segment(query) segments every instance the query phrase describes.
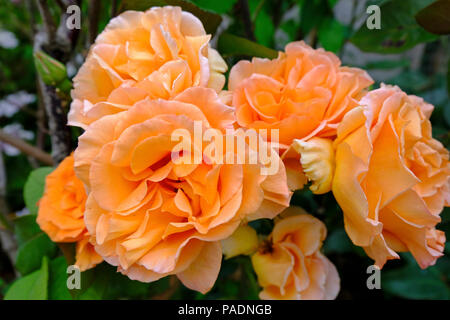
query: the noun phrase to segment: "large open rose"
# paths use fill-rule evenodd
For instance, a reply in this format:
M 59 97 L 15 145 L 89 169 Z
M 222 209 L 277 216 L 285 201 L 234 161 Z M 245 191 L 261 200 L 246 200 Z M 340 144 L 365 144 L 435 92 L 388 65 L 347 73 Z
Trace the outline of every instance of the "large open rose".
M 203 142 L 196 141 L 194 132 L 196 123 L 200 122 L 203 130 L 210 129 L 220 136 L 227 135 L 227 129 L 233 130 L 234 118 L 233 110 L 222 103 L 214 90 L 194 86 L 170 100 L 156 100 L 146 99 L 124 112 L 106 116 L 91 124 L 79 140 L 79 145 L 75 153 L 75 165 L 78 176 L 83 180 L 90 191 L 86 207 L 85 222 L 96 243 L 96 249 L 106 260 L 132 279 L 148 282 L 153 281 L 170 274 L 175 274 L 187 287 L 203 292 L 208 291 L 214 283 L 220 268 L 222 256 L 220 241 L 233 233 L 243 219 L 272 218 L 289 204 L 290 194 L 287 187 L 285 169 L 276 152 L 271 150 L 279 169 L 272 175 L 263 175 L 261 170 L 265 165 L 259 162 L 255 164 L 219 164 L 206 156 Z M 185 129 L 192 137 L 192 144 L 177 150 L 178 141 L 173 141 L 173 133 Z M 176 161 L 182 157 L 192 154 L 193 150 L 201 150 L 203 155 L 198 163 L 183 163 Z M 233 153 L 236 149 L 224 149 L 224 153 Z
M 431 137 L 431 124 L 429 120 L 433 107 L 416 96 L 408 96 L 397 87 L 384 86 L 367 94 L 360 102 L 361 106 L 349 112 L 344 118 L 338 129 L 338 137 L 335 142 L 336 150 L 336 170 L 333 182 L 333 192 L 344 213 L 346 231 L 355 244 L 363 247 L 369 256 L 375 260 L 377 265 L 382 267 L 388 259 L 399 258 L 396 252 L 410 251 L 422 268 L 433 265 L 438 257 L 442 256 L 445 240 L 444 233 L 435 229 L 436 224 L 440 221 L 439 215 L 444 206 L 448 206 L 450 201 L 450 177 L 449 154 L 442 144 Z
M 279 146 L 288 173 L 289 185 L 292 190 L 301 189 L 308 180 L 313 181 L 312 187 L 313 193 L 326 193 L 332 188 L 330 183 L 334 164 L 329 150 L 319 150 L 316 142 L 306 145 L 311 138 L 322 139 L 334 139 L 336 135 L 336 128 L 346 113 L 358 105 L 359 100 L 373 82 L 369 75 L 362 69 L 343 67 L 337 56 L 322 49 L 313 49 L 302 41 L 288 44 L 285 49 L 285 53 L 280 52 L 278 58 L 274 60 L 255 58 L 251 61 L 240 61 L 231 69 L 228 88 L 232 91 L 232 104 L 235 108 L 238 125 L 245 128 L 266 129 L 266 139 Z M 324 155 L 330 161 L 315 157 L 316 154 Z M 273 136 L 271 129 L 278 130 L 278 137 Z M 325 141 L 322 145 L 332 144 Z M 304 150 L 307 154 L 302 154 Z
M 260 284 L 264 288 L 260 295 L 260 299 L 281 300 L 328 300 L 335 299 L 340 290 L 340 279 L 335 267 L 320 251 L 322 243 L 326 236 L 326 227 L 321 221 L 308 214 L 303 213 L 300 208 L 290 207 L 283 212 L 284 218 L 277 220 L 274 228 L 269 238 L 252 257 L 252 262 Z
M 233 105 L 236 109 L 237 121 L 241 127 L 259 129 L 279 129 L 279 142 L 289 146 L 294 139 L 307 139 L 312 136 L 329 137 L 335 136 L 337 126 L 346 112 L 358 105 L 358 100 L 373 81 L 365 71 L 355 68 L 341 67 L 339 58 L 331 52 L 327 52 L 322 49 L 315 50 L 303 42 L 294 42 L 287 45 L 284 53 L 280 53 L 278 58 L 273 60 L 254 58 L 250 61 L 241 61 L 234 66 L 230 73 L 229 88 L 233 93 Z
M 74 160 L 73 156 L 69 156 L 61 162 L 61 163 L 46 179 L 45 193 L 39 203 L 39 208 L 37 222 L 42 230 L 47 233 L 53 242 L 76 242 L 76 260 L 75 264 L 83 271 L 93 267 L 103 260 L 95 251 L 93 247 L 89 242 L 90 236 L 84 224 L 84 212 L 87 195 L 82 182 L 76 176 L 74 170 Z
M 127 109 L 136 102 L 146 97 L 169 99 L 189 87 L 194 86 L 210 87 L 220 92 L 225 82 L 223 73 L 227 70 L 227 66 L 216 50 L 209 47 L 210 35 L 207 35 L 200 20 L 188 12 L 184 12 L 178 7 L 154 7 L 145 12 L 127 11 L 112 19 L 91 48 L 89 55 L 74 80 L 73 100 L 69 114 L 69 124 L 86 128 L 89 124 L 105 115 L 116 113 Z

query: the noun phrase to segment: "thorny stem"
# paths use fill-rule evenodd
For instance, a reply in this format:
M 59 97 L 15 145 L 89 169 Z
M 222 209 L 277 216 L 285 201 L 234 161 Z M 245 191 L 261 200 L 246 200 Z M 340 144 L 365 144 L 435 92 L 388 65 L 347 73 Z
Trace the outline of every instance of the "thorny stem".
M 57 89 L 52 86 L 46 85 L 38 74 L 38 89 L 47 114 L 49 131 L 51 137 L 52 149 L 52 156 L 55 164 L 61 162 L 71 151 L 71 137 L 69 128 L 67 126 L 67 116 L 63 107 L 63 102 L 57 93 Z M 40 11 L 46 26 L 43 30 L 38 30 L 34 36 L 34 51 L 37 52 L 43 50 L 51 56 L 64 63 L 67 62 L 78 38 L 79 30 L 75 29 L 71 30 L 68 29 L 66 23 L 68 16 L 66 12 L 62 10 L 60 19 L 60 23 L 54 35 L 51 34 L 51 29 L 49 19 L 51 15 L 46 1 L 42 0 L 37 0 Z M 71 0 L 64 2 L 69 5 L 76 4 L 80 5 L 80 0 Z

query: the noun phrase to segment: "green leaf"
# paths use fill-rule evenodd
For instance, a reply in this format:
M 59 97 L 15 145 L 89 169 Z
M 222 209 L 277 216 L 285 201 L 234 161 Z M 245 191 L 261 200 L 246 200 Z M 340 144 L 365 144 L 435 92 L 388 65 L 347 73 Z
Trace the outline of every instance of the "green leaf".
M 53 257 L 57 251 L 57 247 L 39 227 L 39 226 L 36 222 L 36 215 L 29 214 L 15 219 L 14 221 L 15 233 L 17 241 L 19 245 L 19 249 L 17 254 L 16 265 L 17 270 L 23 274 L 29 273 L 39 268 L 43 256 Z
M 346 233 L 344 228 L 341 228 L 334 231 L 329 235 L 325 241 L 324 245 L 323 250 L 326 255 L 332 253 L 346 253 L 354 251 L 355 246 L 354 246 Z
M 409 49 L 420 43 L 432 41 L 438 37 L 430 33 L 423 29 L 416 21 L 414 17 L 418 12 L 434 0 L 403 0 L 401 1 L 388 1 L 384 2 L 380 5 L 381 25 L 381 29 L 377 29 L 369 30 L 365 22 L 361 27 L 353 36 L 350 41 L 363 51 L 381 53 L 399 53 Z
M 394 77 L 385 81 L 385 83 L 398 86 L 406 92 L 414 93 L 423 92 L 426 88 L 430 86 L 431 81 L 430 77 L 427 76 L 419 71 L 406 70 Z
M 273 39 L 275 31 L 275 28 L 273 24 L 272 20 L 269 15 L 265 11 L 261 11 L 258 15 L 254 24 L 254 30 L 255 36 L 257 41 L 263 45 L 268 46 L 273 46 Z
M 2 295 L 3 296 L 7 290 L 8 287 L 5 281 L 1 278 L 0 279 L 0 295 Z
M 259 296 L 260 289 L 255 272 L 254 271 L 250 257 L 241 257 L 239 260 L 241 263 L 244 271 L 245 277 L 247 284 L 247 299 L 253 300 L 257 300 Z
M 45 256 L 42 261 L 42 265 L 40 269 L 24 277 L 20 278 L 13 283 L 7 292 L 4 299 L 7 300 L 46 300 L 48 297 L 48 281 L 49 275 L 48 264 L 48 260 Z
M 212 0 L 189 0 L 189 2 L 191 2 L 203 9 L 204 9 L 221 14 L 229 12 L 233 7 L 237 1 L 238 0 L 228 0 L 224 1 Z
M 136 280 L 132 280 L 128 278 L 128 277 L 117 272 L 115 268 L 110 268 L 111 276 L 110 285 L 107 292 L 106 297 L 108 299 L 129 298 L 133 299 L 137 299 L 148 298 L 150 293 L 150 288 L 159 285 L 155 282 L 149 283 L 144 283 Z M 169 284 L 162 282 L 163 287 L 164 289 L 164 284 Z M 161 286 L 161 283 L 158 284 Z M 166 290 L 168 289 L 166 286 Z
M 449 299 L 448 289 L 441 279 L 438 272 L 432 267 L 422 271 L 417 265 L 409 265 L 403 268 L 382 272 L 381 276 L 383 289 L 392 294 L 403 298 L 412 299 Z
M 328 17 L 332 17 L 333 15 L 328 3 L 326 0 L 321 0 L 315 1 L 307 0 L 301 3 L 301 12 L 300 27 L 303 34 L 306 35 L 315 28 L 318 28 L 322 23 L 322 21 Z
M 434 34 L 443 35 L 450 34 L 450 0 L 440 0 L 435 2 L 418 12 L 415 17 L 417 22 L 426 30 Z
M 399 60 L 384 60 L 369 62 L 362 68 L 368 70 L 377 69 L 385 69 L 387 70 L 402 67 L 409 67 L 410 65 L 410 61 L 401 59 Z
M 275 28 L 272 19 L 270 15 L 271 6 L 267 1 L 263 0 L 251 0 L 247 2 L 251 13 L 254 29 L 254 34 L 256 39 L 258 43 L 268 47 L 273 47 Z
M 13 220 L 15 230 L 14 230 L 18 244 L 21 246 L 29 240 L 38 234 L 42 232 L 39 226 L 36 222 L 37 215 L 35 214 L 24 215 Z
M 118 272 L 116 267 L 114 267 L 106 263 L 102 263 L 96 267 L 85 272 L 81 273 L 81 290 L 75 293 L 77 299 L 82 300 L 118 299 L 123 298 L 132 298 L 130 299 L 147 298 L 150 296 L 150 289 L 158 286 L 158 282 L 150 283 L 143 283 L 138 281 L 132 280 Z M 163 286 L 163 290 L 167 289 L 167 286 Z
M 16 264 L 16 268 L 23 276 L 39 268 L 43 257 L 53 257 L 57 252 L 57 246 L 49 238 L 45 233 L 40 233 L 34 237 L 29 240 L 19 248 L 17 255 Z
M 109 283 L 107 274 L 103 273 L 96 272 L 94 281 L 92 283 L 86 290 L 81 293 L 78 297 L 79 300 L 100 300 L 104 299 L 104 297 L 108 288 Z
M 343 25 L 336 20 L 332 18 L 327 18 L 329 19 L 324 20 L 321 25 L 319 29 L 318 35 L 319 41 L 325 50 L 331 51 L 335 53 L 339 52 L 343 45 L 347 35 L 348 31 L 347 27 Z
M 131 10 L 144 11 L 152 7 L 157 6 L 166 6 L 168 5 L 181 7 L 183 10 L 191 13 L 199 19 L 201 20 L 205 29 L 208 34 L 214 34 L 216 31 L 222 20 L 221 16 L 215 13 L 201 9 L 194 4 L 193 3 L 181 0 L 123 0 L 120 11 Z
M 37 214 L 38 210 L 37 204 L 44 192 L 45 184 L 45 180 L 48 174 L 53 171 L 53 167 L 42 167 L 33 171 L 32 171 L 27 180 L 24 187 L 24 197 L 25 203 L 31 214 Z
M 336 5 L 339 0 L 328 0 L 328 3 L 331 8 L 332 8 Z
M 67 287 L 67 277 L 68 279 L 67 268 L 68 266 L 66 260 L 63 256 L 61 256 L 54 259 L 50 262 L 50 266 L 48 296 L 49 300 L 71 300 L 72 297 L 68 288 Z
M 278 57 L 278 51 L 271 49 L 259 44 L 241 37 L 225 33 L 219 37 L 218 44 L 219 50 L 223 56 L 238 55 L 243 55 L 252 57 L 256 56 L 257 57 L 268 58 L 272 59 Z

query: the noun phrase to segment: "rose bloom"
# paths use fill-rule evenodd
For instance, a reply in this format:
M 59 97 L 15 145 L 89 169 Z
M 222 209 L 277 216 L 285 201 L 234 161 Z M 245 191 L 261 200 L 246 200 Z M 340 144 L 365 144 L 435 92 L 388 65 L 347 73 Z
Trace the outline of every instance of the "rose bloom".
M 232 103 L 236 110 L 237 123 L 244 128 L 265 129 L 279 129 L 279 142 L 288 146 L 292 143 L 293 139 L 307 139 L 314 136 L 321 137 L 332 137 L 336 135 L 336 129 L 344 114 L 358 105 L 358 101 L 365 91 L 373 82 L 369 75 L 363 70 L 355 68 L 342 67 L 339 58 L 331 52 L 327 52 L 322 49 L 315 50 L 302 41 L 288 44 L 285 49 L 285 53 L 280 52 L 278 58 L 272 60 L 266 59 L 254 58 L 250 61 L 241 61 L 232 68 L 229 79 L 229 89 L 233 94 Z
M 87 196 L 82 182 L 76 176 L 74 170 L 74 159 L 72 155 L 62 161 L 60 165 L 51 173 L 46 178 L 45 192 L 39 203 L 39 208 L 37 222 L 42 230 L 55 242 L 76 242 L 76 260 L 75 264 L 83 271 L 92 268 L 103 260 L 95 251 L 93 246 L 89 242 L 90 237 L 84 223 L 84 213 Z
M 143 100 L 124 112 L 106 116 L 91 124 L 79 140 L 79 145 L 75 153 L 76 172 L 90 190 L 85 213 L 86 226 L 93 236 L 97 250 L 107 262 L 118 267 L 119 271 L 135 280 L 150 282 L 175 273 L 185 286 L 204 293 L 212 287 L 218 275 L 222 258 L 220 241 L 231 235 L 243 220 L 262 218 L 272 218 L 289 205 L 290 193 L 287 187 L 285 169 L 277 153 L 273 151 L 279 166 L 275 175 L 261 175 L 262 164 L 219 164 L 212 162 L 204 155 L 199 164 L 178 162 L 180 157 L 188 155 L 196 148 L 203 152 L 203 142 L 195 143 L 194 130 L 194 121 L 200 121 L 204 130 L 210 129 L 221 135 L 225 135 L 227 129 L 232 129 L 234 122 L 233 110 L 222 103 L 214 90 L 200 87 L 192 87 L 170 100 Z M 187 130 L 191 134 L 193 143 L 175 152 L 179 141 L 172 136 L 179 129 Z
M 448 206 L 450 198 L 450 176 L 449 153 L 440 142 L 432 138 L 430 116 L 434 107 L 415 96 L 408 96 L 397 87 L 383 86 L 381 88 L 370 92 L 361 101 L 362 107 L 355 108 L 346 115 L 338 129 L 338 136 L 335 142 L 336 152 L 336 170 L 333 182 L 333 192 L 337 201 L 343 210 L 346 230 L 353 242 L 363 248 L 379 267 L 383 266 L 387 260 L 400 258 L 396 252 L 410 251 L 422 269 L 433 265 L 442 254 L 445 243 L 445 233 L 434 228 L 440 220 L 439 215 L 444 206 Z
M 260 246 L 259 251 L 252 256 L 252 262 L 260 284 L 263 288 L 259 298 L 269 300 L 331 300 L 336 298 L 340 289 L 340 279 L 335 267 L 320 251 L 322 243 L 326 236 L 326 227 L 321 221 L 308 214 L 303 213 L 302 209 L 290 207 L 281 214 L 284 218 L 276 220 L 274 228 L 268 239 Z
M 219 92 L 225 83 L 224 73 L 228 68 L 218 52 L 208 46 L 211 35 L 207 35 L 199 19 L 178 7 L 165 6 L 167 7 L 154 7 L 145 12 L 127 11 L 110 21 L 91 47 L 89 55 L 73 81 L 74 89 L 71 94 L 73 100 L 68 117 L 70 125 L 86 128 L 89 124 L 105 115 L 116 113 L 130 108 L 134 103 L 147 97 L 169 99 L 191 86 L 210 87 Z
M 320 157 L 314 160 L 310 155 L 302 155 L 301 151 L 312 152 L 315 146 L 298 147 L 299 143 L 305 143 L 312 138 L 320 138 L 335 139 L 336 129 L 345 114 L 358 105 L 359 100 L 373 82 L 369 75 L 364 71 L 356 68 L 342 67 L 339 59 L 335 54 L 319 49 L 313 49 L 302 41 L 288 44 L 284 53 L 280 52 L 278 58 L 272 60 L 255 58 L 251 61 L 240 61 L 231 70 L 229 80 L 229 89 L 232 93 L 232 104 L 235 108 L 238 124 L 244 128 L 267 129 L 266 139 L 278 146 L 287 170 L 290 188 L 294 190 L 303 188 L 308 180 L 313 181 L 313 192 L 320 194 L 330 191 L 331 185 L 328 172 L 332 172 L 332 162 L 322 161 Z M 271 136 L 271 129 L 278 129 L 278 138 Z M 316 155 L 330 152 L 318 151 Z

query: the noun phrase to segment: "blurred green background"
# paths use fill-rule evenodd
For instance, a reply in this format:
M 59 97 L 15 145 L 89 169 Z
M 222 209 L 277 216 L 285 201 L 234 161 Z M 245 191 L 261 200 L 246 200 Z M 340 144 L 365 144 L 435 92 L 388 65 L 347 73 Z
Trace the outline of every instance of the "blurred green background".
M 449 66 L 450 46 L 448 31 L 450 24 L 450 2 L 427 0 L 220 0 L 190 0 L 189 9 L 198 10 L 192 3 L 203 9 L 195 13 L 203 20 L 208 31 L 215 32 L 212 42 L 225 57 L 229 66 L 252 55 L 272 56 L 289 42 L 302 39 L 312 46 L 325 48 L 339 56 L 344 65 L 365 68 L 376 81 L 375 88 L 382 82 L 399 86 L 408 93 L 420 96 L 435 106 L 432 118 L 434 136 L 448 147 L 450 143 L 450 70 Z M 150 284 L 139 283 L 117 274 L 113 268 L 105 263 L 83 275 L 81 291 L 69 292 L 66 287 L 66 262 L 58 248 L 35 224 L 36 202 L 42 193 L 44 177 L 50 169 L 10 145 L 0 141 L 0 298 L 16 280 L 21 279 L 17 286 L 20 298 L 40 299 L 127 299 L 131 298 L 154 299 L 256 299 L 260 290 L 248 257 L 242 256 L 224 261 L 218 281 L 210 293 L 203 295 L 184 288 L 174 276 Z M 402 254 L 402 259 L 388 262 L 381 274 L 382 290 L 368 290 L 366 268 L 373 263 L 361 249 L 352 245 L 343 228 L 342 213 L 332 195 L 315 196 L 310 191 L 297 191 L 291 203 L 302 207 L 326 223 L 328 234 L 323 250 L 336 266 L 341 277 L 341 291 L 337 299 L 450 299 L 450 248 L 447 243 L 444 257 L 440 258 L 435 266 L 421 271 L 410 254 Z M 33 0 L 0 0 L 0 128 L 4 132 L 48 152 L 52 150 L 44 110 L 38 91 L 33 56 L 34 33 L 42 27 L 42 19 Z M 152 5 L 179 4 L 187 5 L 184 1 L 158 0 L 88 1 L 82 0 L 81 30 L 76 45 L 67 58 L 66 65 L 69 78 L 73 77 L 84 60 L 92 41 L 113 16 L 126 9 L 144 10 Z M 379 5 L 381 14 L 381 30 L 369 30 L 366 25 L 368 5 Z M 450 239 L 450 212 L 447 208 L 442 214 L 442 223 L 438 226 Z M 260 220 L 251 224 L 260 234 L 270 233 L 272 221 Z M 48 1 L 53 18 L 58 21 L 64 1 Z M 441 3 L 435 11 L 423 12 L 424 8 L 437 2 Z M 433 15 L 438 11 L 442 12 L 441 21 Z M 74 143 L 80 131 L 73 129 Z M 66 98 L 63 104 L 67 105 L 71 102 Z

